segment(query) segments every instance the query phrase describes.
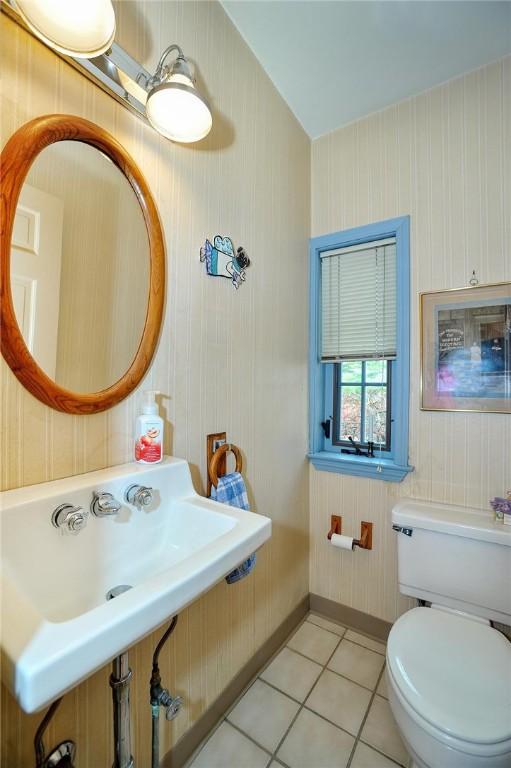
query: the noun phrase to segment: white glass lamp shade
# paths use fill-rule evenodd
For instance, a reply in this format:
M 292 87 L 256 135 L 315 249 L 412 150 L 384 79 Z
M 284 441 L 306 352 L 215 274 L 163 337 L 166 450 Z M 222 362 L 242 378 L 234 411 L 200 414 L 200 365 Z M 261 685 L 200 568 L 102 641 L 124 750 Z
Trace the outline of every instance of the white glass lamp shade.
M 30 29 L 48 45 L 61 53 L 78 58 L 92 58 L 100 55 L 110 48 L 115 35 L 115 15 L 111 0 L 15 0 L 15 6 Z
M 174 141 L 182 143 L 189 143 L 201 140 L 210 132 L 212 124 L 212 118 L 210 110 L 207 104 L 190 82 L 178 75 L 170 78 L 170 80 L 157 86 L 149 93 L 146 104 L 146 111 L 147 117 L 152 126 L 161 134 Z

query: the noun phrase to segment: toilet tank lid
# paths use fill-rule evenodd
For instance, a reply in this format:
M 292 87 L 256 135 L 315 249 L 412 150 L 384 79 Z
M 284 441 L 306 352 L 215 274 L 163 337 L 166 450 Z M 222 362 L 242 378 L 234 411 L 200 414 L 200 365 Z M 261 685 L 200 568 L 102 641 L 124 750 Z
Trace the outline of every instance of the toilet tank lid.
M 505 525 L 501 522 L 496 522 L 492 512 L 479 509 L 419 500 L 403 499 L 392 509 L 392 522 L 401 526 L 411 528 L 417 528 L 470 538 L 506 546 L 511 546 L 511 525 Z
M 400 617 L 391 630 L 387 645 L 387 659 L 391 675 L 403 696 L 421 717 L 443 732 L 467 742 L 495 744 L 511 739 L 511 645 L 504 635 L 484 623 L 433 608 L 413 608 Z

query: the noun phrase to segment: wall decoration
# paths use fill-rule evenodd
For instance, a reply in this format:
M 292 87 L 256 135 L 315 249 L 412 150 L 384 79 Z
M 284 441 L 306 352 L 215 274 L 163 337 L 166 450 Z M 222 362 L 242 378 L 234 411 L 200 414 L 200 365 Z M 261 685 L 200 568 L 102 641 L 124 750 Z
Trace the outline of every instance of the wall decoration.
M 422 293 L 420 297 L 421 331 L 421 406 L 423 410 L 468 411 L 511 413 L 511 282 L 505 282 L 446 291 Z
M 216 235 L 212 244 L 207 238 L 200 250 L 200 262 L 206 262 L 207 274 L 216 277 L 224 277 L 230 279 L 236 290 L 246 278 L 246 274 L 245 269 L 250 265 L 250 261 L 243 247 L 238 247 L 235 252 L 231 238 Z

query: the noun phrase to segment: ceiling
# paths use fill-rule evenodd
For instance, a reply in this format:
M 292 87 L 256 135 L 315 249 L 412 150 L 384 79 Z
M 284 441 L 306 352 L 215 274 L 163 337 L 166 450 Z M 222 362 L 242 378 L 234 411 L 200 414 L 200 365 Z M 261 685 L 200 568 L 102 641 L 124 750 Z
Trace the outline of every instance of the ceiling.
M 459 75 L 482 66 L 511 52 L 511 3 L 506 0 L 382 0 L 221 0 L 224 8 L 309 136 L 314 138 Z

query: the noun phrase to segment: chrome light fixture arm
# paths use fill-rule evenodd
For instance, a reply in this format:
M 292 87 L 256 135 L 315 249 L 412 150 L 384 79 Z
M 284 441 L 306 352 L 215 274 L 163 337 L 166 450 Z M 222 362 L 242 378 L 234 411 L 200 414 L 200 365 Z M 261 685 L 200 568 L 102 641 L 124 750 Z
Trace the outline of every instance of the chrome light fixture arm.
M 176 59 L 186 61 L 184 54 L 180 46 L 176 44 L 172 44 L 165 49 L 162 54 L 158 63 L 155 74 L 153 78 L 155 81 L 160 82 L 165 79 L 171 69 L 165 65 L 165 60 L 172 52 L 176 51 L 178 55 Z
M 140 70 L 135 81 L 148 92 L 164 82 L 169 78 L 171 74 L 180 74 L 184 76 L 194 85 L 195 81 L 190 71 L 187 60 L 180 46 L 176 44 L 172 44 L 165 49 L 160 57 L 155 71 L 153 75 L 149 76 L 145 70 Z M 177 52 L 177 57 L 172 65 L 165 64 L 166 59 L 172 52 Z

